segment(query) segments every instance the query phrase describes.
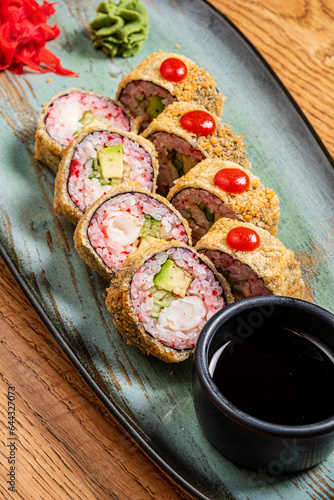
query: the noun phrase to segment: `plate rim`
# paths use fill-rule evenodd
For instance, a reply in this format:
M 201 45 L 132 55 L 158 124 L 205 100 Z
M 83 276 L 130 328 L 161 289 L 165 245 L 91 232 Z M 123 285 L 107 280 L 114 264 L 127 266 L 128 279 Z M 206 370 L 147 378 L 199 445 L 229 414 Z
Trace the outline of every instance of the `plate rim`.
M 270 65 L 265 58 L 260 52 L 246 36 L 225 14 L 220 11 L 214 5 L 210 4 L 208 0 L 195 0 L 195 2 L 206 4 L 207 7 L 212 10 L 228 24 L 236 33 L 249 47 L 255 55 L 260 61 L 276 82 L 289 100 L 311 133 L 320 148 L 325 155 L 334 170 L 334 159 L 329 152 L 327 148 L 322 140 L 298 103 Z
M 16 266 L 0 241 L 0 255 L 17 283 L 47 329 L 69 361 L 100 401 L 129 437 L 137 443 L 141 450 L 169 479 L 173 481 L 175 485 L 180 487 L 195 498 L 199 500 L 210 500 L 210 498 L 201 492 L 186 480 L 174 469 L 155 451 L 123 413 L 104 393 L 81 363 L 71 348 L 70 344 L 66 342 L 52 322 L 37 298 L 25 277 Z M 261 53 L 236 25 L 222 12 L 207 0 L 195 0 L 196 3 L 204 4 L 208 9 L 212 11 L 237 34 L 240 38 L 249 48 L 262 64 L 264 68 L 278 85 L 288 99 L 307 128 L 315 140 L 320 149 L 334 170 L 334 159 L 329 152 L 324 143 L 307 117 L 297 102 Z M 235 498 L 233 493 L 229 492 L 231 500 Z

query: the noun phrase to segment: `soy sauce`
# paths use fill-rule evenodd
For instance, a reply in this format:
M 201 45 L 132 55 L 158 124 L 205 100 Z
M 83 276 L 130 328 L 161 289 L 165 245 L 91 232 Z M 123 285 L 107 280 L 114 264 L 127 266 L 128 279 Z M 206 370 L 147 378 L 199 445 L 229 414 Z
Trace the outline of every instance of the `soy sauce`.
M 258 328 L 246 339 L 242 339 L 235 334 L 230 336 L 220 345 L 211 358 L 209 366 L 210 374 L 221 393 L 235 406 L 247 414 L 268 422 L 285 425 L 306 425 L 324 420 L 334 415 L 334 400 L 333 396 L 334 378 L 334 353 L 316 339 L 303 333 L 298 333 L 278 325 L 267 325 Z

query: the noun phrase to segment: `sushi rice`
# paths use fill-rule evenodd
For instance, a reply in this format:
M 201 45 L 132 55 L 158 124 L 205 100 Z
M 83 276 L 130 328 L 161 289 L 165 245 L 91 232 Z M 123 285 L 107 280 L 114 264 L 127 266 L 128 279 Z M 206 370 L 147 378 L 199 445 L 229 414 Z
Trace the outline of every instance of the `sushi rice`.
M 65 147 L 85 126 L 80 121 L 87 112 L 91 112 L 95 119 L 102 123 L 101 125 L 116 127 L 126 131 L 130 131 L 130 122 L 122 107 L 118 106 L 109 99 L 104 97 L 82 92 L 71 92 L 66 95 L 61 96 L 53 102 L 45 119 L 46 130 L 51 137 Z
M 137 192 L 128 192 L 113 197 L 101 205 L 90 220 L 88 231 L 88 236 L 91 244 L 107 266 L 113 271 L 118 272 L 125 260 L 136 251 L 140 242 L 140 236 L 143 229 L 146 218 L 150 216 L 154 221 L 161 221 L 161 231 L 162 239 L 167 240 L 176 240 L 181 242 L 188 243 L 188 238 L 186 230 L 179 217 L 166 205 L 157 199 L 146 194 Z
M 84 212 L 91 206 L 93 202 L 112 188 L 112 185 L 101 185 L 99 178 L 89 178 L 93 173 L 93 159 L 97 157 L 97 151 L 103 148 L 122 144 L 123 150 L 123 181 L 132 180 L 138 182 L 139 185 L 151 191 L 153 188 L 153 183 L 154 171 L 150 155 L 144 148 L 134 141 L 122 135 L 105 131 L 97 131 L 88 135 L 81 141 L 76 149 L 71 163 L 71 167 L 68 182 L 68 192 L 73 202 Z
M 176 349 L 189 349 L 194 347 L 198 336 L 205 323 L 219 310 L 226 305 L 223 295 L 223 290 L 213 273 L 198 257 L 192 250 L 183 248 L 171 248 L 166 251 L 157 254 L 145 263 L 134 275 L 131 285 L 131 297 L 134 309 L 140 322 L 147 332 L 166 346 Z M 158 319 L 151 317 L 153 302 L 152 289 L 154 289 L 154 279 L 167 259 L 173 260 L 175 264 L 189 273 L 193 278 L 184 298 L 176 298 L 169 307 L 162 309 Z

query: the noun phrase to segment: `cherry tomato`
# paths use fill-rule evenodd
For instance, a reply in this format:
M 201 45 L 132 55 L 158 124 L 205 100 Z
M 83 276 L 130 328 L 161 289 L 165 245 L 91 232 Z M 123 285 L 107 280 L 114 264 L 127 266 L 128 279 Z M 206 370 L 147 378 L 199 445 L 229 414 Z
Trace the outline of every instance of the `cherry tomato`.
M 214 182 L 217 186 L 223 190 L 228 193 L 236 194 L 240 194 L 244 192 L 249 189 L 250 183 L 250 178 L 245 172 L 240 169 L 236 168 L 225 168 L 217 172 L 214 178 Z
M 196 110 L 185 113 L 181 116 L 180 123 L 182 128 L 199 136 L 208 136 L 214 133 L 216 128 L 216 124 L 214 119 L 208 112 L 200 110 Z
M 177 58 L 168 58 L 163 61 L 160 67 L 160 72 L 161 76 L 167 80 L 174 82 L 178 82 L 182 80 L 187 76 L 188 72 L 187 67 L 184 62 Z
M 226 244 L 232 249 L 240 251 L 253 251 L 260 246 L 260 237 L 256 231 L 247 227 L 235 227 L 228 232 L 226 239 Z

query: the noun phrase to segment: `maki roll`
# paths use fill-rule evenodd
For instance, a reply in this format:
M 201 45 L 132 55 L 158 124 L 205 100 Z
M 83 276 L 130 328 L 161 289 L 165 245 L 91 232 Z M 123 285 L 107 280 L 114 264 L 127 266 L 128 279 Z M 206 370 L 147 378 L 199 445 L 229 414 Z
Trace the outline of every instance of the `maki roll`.
M 216 222 L 210 230 L 196 245 L 197 250 L 212 260 L 218 271 L 222 273 L 230 285 L 233 294 L 236 300 L 251 297 L 271 294 L 298 298 L 303 299 L 305 286 L 302 277 L 299 262 L 295 260 L 293 252 L 282 244 L 279 239 L 271 236 L 269 232 L 250 223 L 244 223 L 234 220 L 222 218 Z
M 127 259 L 137 251 L 143 251 L 147 246 L 160 240 L 174 240 L 191 245 L 191 232 L 187 222 L 167 200 L 159 195 L 155 195 L 144 189 L 134 182 L 127 182 L 111 189 L 108 193 L 97 200 L 86 212 L 79 222 L 74 235 L 75 247 L 82 259 L 94 270 L 98 272 L 107 279 L 112 279 Z
M 235 163 L 216 158 L 203 160 L 176 182 L 175 186 L 169 191 L 168 199 L 188 221 L 192 231 L 193 242 L 196 243 L 211 227 L 217 220 L 223 217 L 252 223 L 269 231 L 272 235 L 276 234 L 280 211 L 279 206 L 279 199 L 272 189 L 265 188 L 259 179 L 248 170 Z
M 132 120 L 128 112 L 125 111 L 121 103 L 91 92 L 85 92 L 81 89 L 71 88 L 71 89 L 57 93 L 43 106 L 42 112 L 38 119 L 38 126 L 36 134 L 35 151 L 36 158 L 46 164 L 56 174 L 58 167 L 65 148 L 83 128 L 92 125 L 97 125 L 105 127 L 112 126 L 127 131 L 138 132 L 138 121 Z
M 230 289 L 223 277 L 217 273 L 211 262 L 188 246 L 177 242 L 164 242 L 160 241 L 129 258 L 111 283 L 106 300 L 107 309 L 112 314 L 116 328 L 127 338 L 129 344 L 135 345 L 145 354 L 151 354 L 166 362 L 179 362 L 189 357 L 193 352 L 199 333 L 209 318 L 216 312 L 233 301 Z
M 131 72 L 124 77 L 119 84 L 116 97 L 130 111 L 133 116 L 142 118 L 141 131 L 145 129 L 153 119 L 159 115 L 166 107 L 175 101 L 193 101 L 203 106 L 216 115 L 221 117 L 225 98 L 217 89 L 214 79 L 191 60 L 183 55 L 159 51 L 150 55 L 145 59 Z
M 194 103 L 176 102 L 170 106 L 157 118 L 151 124 L 142 135 L 153 143 L 158 153 L 159 166 L 158 189 L 159 194 L 166 196 L 168 192 L 174 185 L 174 181 L 183 176 L 198 163 L 208 157 L 219 157 L 224 160 L 232 161 L 245 168 L 250 169 L 250 164 L 245 154 L 245 149 L 243 137 L 235 135 L 229 126 L 221 122 L 217 116 L 209 113 L 205 108 Z
M 91 205 L 101 196 L 105 194 L 114 186 L 128 180 L 136 181 L 141 187 L 154 192 L 156 187 L 156 178 L 158 170 L 155 147 L 150 142 L 140 136 L 109 127 L 105 129 L 96 127 L 92 127 L 84 130 L 73 140 L 64 153 L 56 178 L 55 186 L 54 209 L 57 214 L 66 216 L 69 221 L 75 224 Z

